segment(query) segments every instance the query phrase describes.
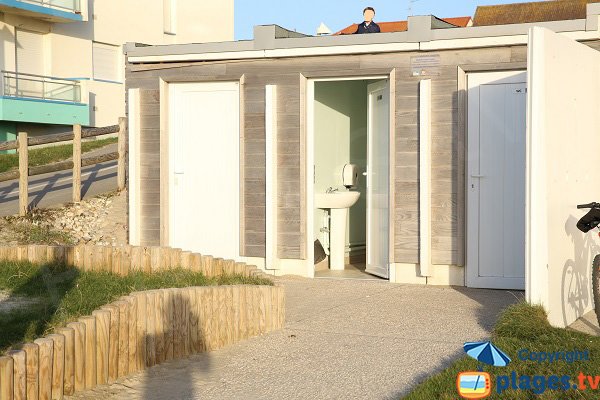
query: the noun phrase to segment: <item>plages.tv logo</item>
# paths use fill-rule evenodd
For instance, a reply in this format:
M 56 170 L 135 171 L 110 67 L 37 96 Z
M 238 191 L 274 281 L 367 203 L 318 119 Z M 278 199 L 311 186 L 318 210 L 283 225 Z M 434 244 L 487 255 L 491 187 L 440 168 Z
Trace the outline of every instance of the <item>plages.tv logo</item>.
M 466 399 L 481 399 L 487 397 L 491 394 L 491 379 L 489 374 L 484 372 L 462 372 L 458 374 L 456 385 L 457 383 L 457 389 L 460 396 Z
M 491 393 L 491 379 L 489 374 L 482 371 L 481 366 L 478 371 L 467 371 L 459 373 L 457 377 L 456 383 L 458 394 L 465 399 L 482 399 L 488 397 Z M 468 342 L 464 344 L 464 349 L 467 354 L 481 363 L 501 367 L 508 365 L 511 360 L 505 353 L 488 341 L 484 342 Z

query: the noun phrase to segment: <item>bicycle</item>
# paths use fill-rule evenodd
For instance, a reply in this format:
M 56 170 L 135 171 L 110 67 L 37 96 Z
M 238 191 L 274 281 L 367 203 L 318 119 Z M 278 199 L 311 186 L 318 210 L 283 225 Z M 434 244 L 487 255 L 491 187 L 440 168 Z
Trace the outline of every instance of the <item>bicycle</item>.
M 600 203 L 592 202 L 592 203 L 577 205 L 577 209 L 590 209 L 584 216 L 580 218 L 576 225 L 581 232 L 586 233 L 595 228 L 600 224 Z M 592 265 L 592 286 L 594 305 L 594 309 L 599 323 L 600 325 L 600 253 L 594 257 Z

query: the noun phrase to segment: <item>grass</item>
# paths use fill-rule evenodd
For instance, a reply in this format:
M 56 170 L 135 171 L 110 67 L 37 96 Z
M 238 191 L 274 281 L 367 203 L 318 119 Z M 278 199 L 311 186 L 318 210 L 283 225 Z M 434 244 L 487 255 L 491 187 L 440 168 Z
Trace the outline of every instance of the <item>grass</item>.
M 29 213 L 24 216 L 9 216 L 0 218 L 0 239 L 14 241 L 19 244 L 71 245 L 75 244 L 76 241 L 67 231 L 58 229 L 51 225 L 53 211 L 34 208 Z
M 578 375 L 582 372 L 588 375 L 600 375 L 600 338 L 569 330 L 551 327 L 547 320 L 547 315 L 541 306 L 532 306 L 526 303 L 520 303 L 508 307 L 501 315 L 494 329 L 492 339 L 494 344 L 508 354 L 512 361 L 507 367 L 498 367 L 482 366 L 484 371 L 490 374 L 492 381 L 492 394 L 488 399 L 600 399 L 600 384 L 596 390 L 580 390 L 571 388 L 578 382 Z M 455 399 L 459 398 L 456 387 L 456 379 L 459 372 L 466 371 L 477 371 L 480 364 L 475 360 L 465 356 L 440 373 L 431 377 L 419 385 L 405 398 L 410 400 Z M 563 360 L 540 363 L 528 360 L 524 361 L 519 359 L 518 354 L 521 349 L 527 349 L 531 352 L 589 351 L 589 361 L 576 361 L 569 363 Z M 545 377 L 530 381 L 531 390 L 508 389 L 499 394 L 496 377 L 501 375 L 510 377 L 513 370 L 518 377 L 539 375 Z M 554 375 L 559 377 L 570 376 L 570 389 L 566 391 L 548 389 L 548 377 Z M 522 378 L 524 386 L 527 378 Z
M 41 336 L 82 316 L 89 315 L 98 308 L 132 292 L 163 288 L 175 288 L 196 286 L 239 284 L 250 284 L 273 285 L 269 279 L 255 277 L 227 276 L 216 278 L 208 278 L 199 273 L 178 269 L 152 274 L 139 272 L 123 277 L 108 273 L 82 271 L 62 265 L 53 264 L 40 266 L 21 262 L 0 262 L 0 291 L 8 291 L 12 300 L 26 299 L 35 301 L 25 307 L 14 308 L 10 310 L 3 309 L 0 301 L 0 353 Z
M 48 226 L 42 226 L 31 224 L 18 224 L 12 228 L 19 244 L 30 244 L 53 245 L 70 245 L 74 244 L 70 235 L 63 231 L 56 230 Z
M 73 156 L 73 148 L 72 144 L 65 144 L 63 145 L 59 145 L 33 149 L 29 150 L 29 166 L 38 166 L 66 160 Z M 10 171 L 18 168 L 18 154 L 0 154 L 0 173 Z M 113 143 L 117 143 L 117 138 L 109 138 L 105 139 L 88 141 L 82 143 L 82 153 L 86 153 Z

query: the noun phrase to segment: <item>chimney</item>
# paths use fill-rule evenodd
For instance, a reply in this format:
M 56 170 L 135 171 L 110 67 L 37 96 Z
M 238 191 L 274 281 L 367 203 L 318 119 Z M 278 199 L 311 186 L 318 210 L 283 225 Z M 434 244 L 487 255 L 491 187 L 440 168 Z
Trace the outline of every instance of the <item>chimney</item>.
M 330 29 L 322 22 L 318 28 L 317 29 L 317 36 L 319 36 L 328 35 L 332 33 Z

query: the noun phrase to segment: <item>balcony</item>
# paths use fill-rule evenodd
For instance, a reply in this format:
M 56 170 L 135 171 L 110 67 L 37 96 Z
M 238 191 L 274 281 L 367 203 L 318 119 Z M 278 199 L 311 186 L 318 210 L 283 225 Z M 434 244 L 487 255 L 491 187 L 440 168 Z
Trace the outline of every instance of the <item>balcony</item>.
M 19 15 L 57 23 L 76 22 L 83 20 L 81 12 L 80 0 L 0 0 L 0 12 Z
M 89 125 L 89 105 L 84 103 L 82 97 L 82 86 L 80 82 L 75 80 L 61 79 L 30 74 L 2 71 L 0 106 L 0 120 L 11 121 L 70 125 L 74 124 Z

